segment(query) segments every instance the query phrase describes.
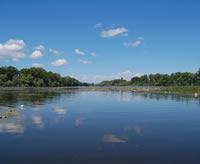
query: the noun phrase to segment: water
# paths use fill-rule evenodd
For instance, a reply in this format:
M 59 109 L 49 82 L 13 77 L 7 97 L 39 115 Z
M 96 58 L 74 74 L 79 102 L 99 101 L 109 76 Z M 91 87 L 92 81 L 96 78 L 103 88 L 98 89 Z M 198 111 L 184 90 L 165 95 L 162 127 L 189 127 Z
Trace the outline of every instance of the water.
M 103 164 L 125 164 L 142 163 L 146 164 L 153 163 L 178 163 L 183 164 L 200 163 L 200 101 L 197 99 L 192 99 L 180 97 L 148 94 L 142 94 L 126 92 L 109 92 L 79 91 L 74 90 L 63 93 L 45 92 L 14 92 L 12 91 L 0 93 L 0 111 L 11 109 L 17 109 L 17 115 L 9 118 L 0 120 L 0 164 L 25 163 L 31 164 L 34 163 L 49 164 L 53 163 L 64 164 L 76 164 L 83 163 L 92 164 L 96 163 Z

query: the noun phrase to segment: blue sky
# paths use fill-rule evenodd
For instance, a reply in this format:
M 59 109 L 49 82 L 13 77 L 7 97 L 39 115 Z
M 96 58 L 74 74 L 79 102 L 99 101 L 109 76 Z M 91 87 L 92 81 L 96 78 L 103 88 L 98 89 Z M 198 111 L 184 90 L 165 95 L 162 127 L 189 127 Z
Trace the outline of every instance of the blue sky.
M 95 0 L 31 0 L 0 0 L 0 66 L 13 65 L 20 69 L 25 67 L 38 66 L 42 67 L 50 71 L 57 72 L 63 75 L 70 75 L 75 77 L 82 81 L 93 82 L 97 82 L 102 80 L 123 77 L 128 79 L 133 76 L 149 73 L 168 73 L 180 71 L 187 71 L 196 72 L 200 65 L 200 1 L 196 0 L 120 0 Z

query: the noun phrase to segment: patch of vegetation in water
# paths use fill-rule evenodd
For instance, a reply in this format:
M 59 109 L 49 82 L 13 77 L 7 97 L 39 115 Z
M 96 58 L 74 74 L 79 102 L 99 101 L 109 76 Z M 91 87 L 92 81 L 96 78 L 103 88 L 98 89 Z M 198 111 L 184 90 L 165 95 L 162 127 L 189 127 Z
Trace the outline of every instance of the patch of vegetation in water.
M 172 86 L 174 87 L 165 87 L 161 88 L 161 92 L 162 91 L 169 93 L 179 94 L 184 95 L 190 95 L 195 97 L 199 97 L 200 95 L 200 87 L 198 86 L 192 86 L 194 87 L 190 86 L 184 86 L 180 87 L 182 86 L 176 86 L 178 87 Z
M 15 110 L 8 110 L 10 111 L 6 111 L 0 112 L 0 119 L 12 117 L 17 115 L 17 111 Z

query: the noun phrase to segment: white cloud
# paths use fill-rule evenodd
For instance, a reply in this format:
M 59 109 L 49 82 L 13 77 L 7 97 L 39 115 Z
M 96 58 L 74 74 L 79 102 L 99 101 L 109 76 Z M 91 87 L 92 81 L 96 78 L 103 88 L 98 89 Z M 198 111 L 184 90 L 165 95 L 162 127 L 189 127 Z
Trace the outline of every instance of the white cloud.
M 144 75 L 143 73 L 138 73 L 134 74 L 134 77 L 140 77 Z
M 38 63 L 34 63 L 33 62 L 32 67 L 41 68 L 43 67 L 43 65 Z
M 94 57 L 96 57 L 96 52 L 91 52 L 90 55 Z
M 138 37 L 137 39 L 132 42 L 128 42 L 124 43 L 125 46 L 132 47 L 136 48 L 142 45 L 143 45 L 144 39 L 142 37 Z
M 119 28 L 111 29 L 107 30 L 103 30 L 101 33 L 101 37 L 105 38 L 109 38 L 124 34 L 127 35 L 128 31 L 129 30 L 123 27 L 121 27 Z
M 35 50 L 44 51 L 45 49 L 46 48 L 42 45 L 39 45 L 35 47 Z
M 50 47 L 49 52 L 53 54 L 58 55 L 64 54 L 64 51 L 63 51 L 52 49 Z
M 125 70 L 127 71 L 120 72 L 119 71 L 118 76 L 121 77 L 126 80 L 130 80 L 135 74 L 129 70 Z
M 97 23 L 95 26 L 95 28 L 102 28 L 102 23 Z
M 10 58 L 14 60 L 18 60 L 25 57 L 26 56 L 25 53 L 25 42 L 22 40 L 17 40 L 12 39 L 8 40 L 8 41 L 4 43 L 0 43 L 0 58 Z
M 81 76 L 73 76 L 77 79 L 78 79 L 83 82 L 96 83 L 98 83 L 105 80 L 111 80 L 116 79 L 117 76 L 115 75 L 90 75 L 92 76 L 87 75 L 83 75 Z
M 122 78 L 126 80 L 132 80 L 130 79 L 136 76 L 140 77 L 141 76 L 144 74 L 140 73 L 135 73 L 129 70 L 125 70 L 127 71 L 118 72 L 120 73 L 107 74 L 101 75 L 103 74 L 92 75 L 88 76 L 90 75 L 76 76 L 75 75 L 73 76 L 83 82 L 96 83 L 97 83 L 107 80 L 111 80 L 118 79 Z
M 85 53 L 79 49 L 75 49 L 74 52 L 75 54 L 83 56 L 84 54 L 85 56 Z
M 57 60 L 52 62 L 51 64 L 54 66 L 61 66 L 69 64 L 67 63 L 69 62 L 65 59 L 59 59 Z
M 85 64 L 92 64 L 92 62 L 91 61 L 83 60 L 79 60 L 80 63 Z
M 31 57 L 33 59 L 37 59 L 42 57 L 43 55 L 42 51 L 40 50 L 36 50 L 32 52 Z
M 122 78 L 126 80 L 131 80 L 131 78 L 135 77 L 139 77 L 143 75 L 142 73 L 135 73 L 129 70 L 124 71 L 120 72 L 117 74 L 118 78 Z

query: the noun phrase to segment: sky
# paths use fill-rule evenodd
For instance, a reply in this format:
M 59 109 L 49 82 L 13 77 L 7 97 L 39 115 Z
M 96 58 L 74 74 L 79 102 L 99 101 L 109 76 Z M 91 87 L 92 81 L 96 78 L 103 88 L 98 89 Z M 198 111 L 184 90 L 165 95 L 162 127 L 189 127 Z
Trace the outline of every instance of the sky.
M 97 0 L 13 0 L 0 0 L 0 66 L 14 66 L 18 68 L 41 67 L 47 70 L 59 73 L 63 76 L 71 76 L 85 82 L 99 82 L 103 80 L 109 80 L 122 77 L 129 80 L 132 76 L 139 76 L 143 74 L 158 73 L 184 72 L 182 71 L 196 72 L 200 66 L 200 1 L 196 0 Z

